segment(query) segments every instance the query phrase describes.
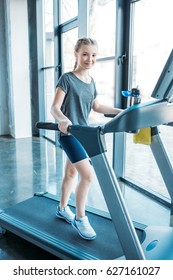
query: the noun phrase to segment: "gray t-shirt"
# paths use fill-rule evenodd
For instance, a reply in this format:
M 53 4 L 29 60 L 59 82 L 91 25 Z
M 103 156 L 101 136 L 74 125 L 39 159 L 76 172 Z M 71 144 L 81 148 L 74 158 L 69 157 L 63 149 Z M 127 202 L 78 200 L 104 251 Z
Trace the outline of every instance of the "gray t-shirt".
M 64 115 L 68 118 L 69 118 L 72 123 L 72 124 L 87 125 L 87 120 L 93 104 L 93 102 L 97 95 L 97 92 L 93 78 L 91 78 L 91 83 L 89 84 L 84 82 L 77 77 L 71 72 L 70 72 L 63 74 L 60 78 L 57 84 L 57 87 L 59 87 L 66 93 L 61 109 Z

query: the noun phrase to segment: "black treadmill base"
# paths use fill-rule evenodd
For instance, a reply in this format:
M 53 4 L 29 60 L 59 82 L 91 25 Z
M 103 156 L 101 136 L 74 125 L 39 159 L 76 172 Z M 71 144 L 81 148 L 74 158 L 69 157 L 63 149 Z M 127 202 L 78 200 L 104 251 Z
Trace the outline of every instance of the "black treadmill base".
M 91 241 L 85 240 L 80 237 L 74 228 L 63 220 L 56 217 L 55 213 L 57 205 L 57 201 L 43 195 L 44 196 L 35 196 L 31 198 L 6 209 L 0 215 L 0 225 L 6 229 L 25 239 L 60 258 L 65 259 L 107 259 L 109 260 L 118 258 L 122 256 L 123 252 L 111 220 L 92 213 L 87 213 L 89 219 L 94 228 L 97 233 L 97 238 Z M 74 211 L 72 207 L 70 208 Z
M 5 229 L 34 244 L 46 251 L 61 259 L 68 259 L 95 260 L 99 259 L 104 260 L 125 259 L 125 257 L 113 224 L 112 219 L 88 211 L 87 214 L 92 225 L 97 233 L 97 238 L 91 241 L 85 240 L 81 238 L 73 227 L 62 219 L 57 218 L 55 214 L 57 205 L 57 200 L 55 196 L 50 194 L 46 194 L 33 197 L 6 209 L 0 212 L 0 226 Z M 169 227 L 159 227 L 142 225 L 134 222 L 134 225 L 146 259 L 151 260 L 173 260 L 173 228 Z M 73 207 L 70 208 L 74 211 Z

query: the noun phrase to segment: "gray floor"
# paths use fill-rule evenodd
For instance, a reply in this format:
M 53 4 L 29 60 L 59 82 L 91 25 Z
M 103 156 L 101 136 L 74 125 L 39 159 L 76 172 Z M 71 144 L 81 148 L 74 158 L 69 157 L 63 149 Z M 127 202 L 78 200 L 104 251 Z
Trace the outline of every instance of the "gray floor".
M 32 197 L 35 192 L 46 191 L 57 195 L 58 197 L 60 192 L 61 176 L 63 168 L 63 156 L 62 151 L 44 138 L 39 138 L 15 139 L 5 136 L 0 138 L 0 209 L 4 209 L 28 198 Z M 132 219 L 138 222 L 149 224 L 166 225 L 170 225 L 170 210 L 147 198 L 143 195 L 123 185 L 122 188 L 124 197 L 128 207 Z M 45 259 L 55 259 L 57 258 L 31 244 L 8 232 L 5 236 L 1 236 L 0 243 L 0 260 Z M 106 211 L 107 209 L 100 191 L 97 179 L 95 178 L 89 194 L 88 205 Z M 71 198 L 73 203 L 74 197 L 74 191 Z

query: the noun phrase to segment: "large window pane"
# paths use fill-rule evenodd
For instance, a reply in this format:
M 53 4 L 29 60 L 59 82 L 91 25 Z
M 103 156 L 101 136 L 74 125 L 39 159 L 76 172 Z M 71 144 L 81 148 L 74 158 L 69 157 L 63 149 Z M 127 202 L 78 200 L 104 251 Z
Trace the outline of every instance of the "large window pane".
M 116 5 L 116 1 L 112 0 L 89 0 L 89 36 L 97 40 L 99 47 L 99 57 L 112 56 L 116 55 L 115 54 L 115 25 Z
M 144 0 L 136 3 L 135 6 L 134 32 L 133 69 L 133 86 L 139 86 L 144 97 L 148 97 L 150 96 L 168 56 L 173 46 L 172 25 L 173 27 L 172 6 L 172 0 Z
M 148 188 L 164 196 L 165 196 L 169 197 L 168 193 L 161 175 L 153 155 L 149 146 L 148 145 L 134 144 L 133 141 L 133 135 L 128 134 L 126 146 L 127 146 L 126 155 L 126 177 L 129 178 L 133 181 L 140 185 Z
M 98 92 L 98 98 L 100 103 L 102 104 L 106 104 L 114 107 L 114 61 L 112 58 L 112 60 L 108 60 L 100 62 L 98 61 L 94 67 L 90 72 L 95 81 L 97 90 Z M 103 123 L 109 120 L 104 117 L 104 116 L 97 113 L 91 112 L 90 117 L 89 119 L 90 123 Z M 109 72 L 109 75 L 105 74 Z
M 54 65 L 54 36 L 53 17 L 53 0 L 45 0 L 44 3 L 44 67 Z
M 134 32 L 133 66 L 132 87 L 134 87 L 138 85 L 141 90 L 142 102 L 149 98 L 150 98 L 152 92 L 170 52 L 173 46 L 172 25 L 173 27 L 172 6 L 172 0 L 143 0 L 135 3 Z M 126 176 L 139 183 L 167 197 L 168 193 L 159 170 L 156 163 L 149 146 L 133 143 L 133 135 L 128 134 L 127 137 L 126 162 Z M 173 154 L 171 146 L 173 138 L 173 132 L 172 127 L 161 126 L 160 131 L 166 147 L 170 154 L 171 152 L 173 160 Z
M 75 28 L 71 30 L 62 34 L 62 47 L 63 59 L 62 57 L 63 65 L 63 72 L 65 72 L 72 71 L 74 67 L 75 62 L 74 51 L 74 47 L 78 38 L 78 28 Z
M 108 0 L 89 0 L 89 36 L 96 40 L 98 44 L 98 60 L 94 68 L 91 72 L 91 74 L 94 78 L 96 85 L 98 93 L 98 98 L 101 103 L 114 106 L 114 94 L 115 78 L 114 80 L 115 75 L 114 68 L 115 64 L 114 60 L 115 56 L 115 26 L 116 20 L 115 16 L 116 14 L 115 10 L 116 6 L 116 1 Z M 105 122 L 104 116 L 101 117 L 100 115 L 92 113 L 90 119 L 91 123 Z M 106 74 L 109 73 L 109 75 Z
M 77 16 L 78 12 L 78 0 L 61 0 L 61 23 L 65 22 L 71 19 L 72 18 Z

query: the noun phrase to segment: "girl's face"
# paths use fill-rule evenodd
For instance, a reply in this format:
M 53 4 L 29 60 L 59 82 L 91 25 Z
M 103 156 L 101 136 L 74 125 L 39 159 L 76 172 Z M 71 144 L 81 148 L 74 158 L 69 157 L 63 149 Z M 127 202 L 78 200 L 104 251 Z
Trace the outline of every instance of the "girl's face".
M 97 52 L 97 46 L 91 45 L 82 45 L 78 51 L 79 52 L 75 52 L 75 55 L 77 63 L 77 68 L 81 68 L 87 70 L 93 67 L 96 62 Z

